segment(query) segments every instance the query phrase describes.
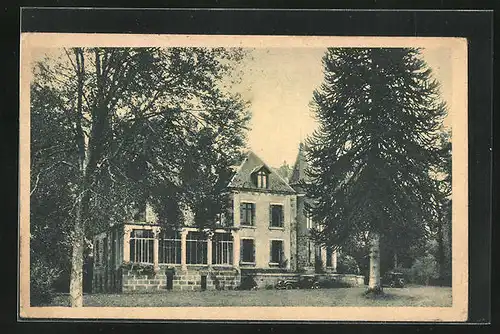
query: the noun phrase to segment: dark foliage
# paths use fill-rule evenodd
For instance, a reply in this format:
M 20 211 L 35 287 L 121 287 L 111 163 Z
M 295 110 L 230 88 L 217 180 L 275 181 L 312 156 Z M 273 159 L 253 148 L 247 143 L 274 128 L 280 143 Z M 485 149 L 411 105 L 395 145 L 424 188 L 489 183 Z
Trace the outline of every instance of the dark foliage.
M 246 276 L 242 276 L 240 286 L 239 284 L 238 290 L 252 290 L 256 288 L 257 286 L 257 284 L 252 276 L 244 275 Z
M 315 202 L 312 212 L 314 220 L 323 223 L 314 235 L 320 243 L 341 247 L 357 241 L 368 232 L 380 233 L 382 238 L 396 249 L 403 248 L 428 238 L 428 224 L 435 219 L 437 210 L 436 199 L 437 192 L 433 174 L 442 160 L 439 139 L 443 119 L 446 114 L 445 104 L 440 100 L 438 83 L 431 78 L 431 71 L 420 57 L 417 49 L 361 48 L 330 48 L 323 58 L 325 78 L 320 88 L 315 91 L 312 106 L 320 123 L 320 127 L 307 142 L 307 156 L 311 167 L 308 173 L 313 181 L 307 186 L 308 194 Z
M 31 86 L 31 234 L 31 248 L 46 257 L 45 262 L 67 272 L 80 266 L 81 248 L 73 248 L 74 255 L 70 256 L 70 249 L 84 240 L 88 246 L 91 236 L 113 224 L 137 218 L 148 202 L 157 210 L 159 221 L 169 226 L 183 224 L 183 213 L 188 209 L 195 213 L 195 222 L 211 227 L 223 210 L 227 200 L 219 190 L 229 179 L 231 166 L 240 159 L 240 149 L 244 146 L 246 124 L 249 118 L 247 103 L 229 89 L 237 75 L 235 66 L 246 54 L 240 49 L 210 48 L 74 48 L 54 50 L 52 54 L 36 62 L 33 68 L 34 77 Z M 86 238 L 82 240 L 81 225 Z
M 53 299 L 54 295 L 54 290 L 53 285 L 60 275 L 60 270 L 51 265 L 47 264 L 44 259 L 32 253 L 30 267 L 30 302 L 31 306 L 37 306 L 50 303 Z

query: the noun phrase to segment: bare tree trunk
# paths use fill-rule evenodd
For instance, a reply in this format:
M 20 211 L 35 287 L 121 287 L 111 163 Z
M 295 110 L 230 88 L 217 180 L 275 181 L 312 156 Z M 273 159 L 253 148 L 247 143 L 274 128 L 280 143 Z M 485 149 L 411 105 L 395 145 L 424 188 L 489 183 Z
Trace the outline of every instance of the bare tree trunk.
M 370 263 L 369 286 L 369 290 L 377 291 L 381 290 L 380 269 L 380 238 L 378 233 L 373 233 L 371 238 L 370 259 Z
M 85 220 L 85 212 L 86 208 L 85 204 L 87 176 L 86 171 L 88 164 L 88 154 L 85 143 L 85 136 L 81 125 L 83 92 L 84 66 L 84 60 L 83 51 L 79 48 L 74 49 L 76 61 L 76 72 L 78 81 L 77 106 L 75 121 L 75 126 L 77 134 L 76 139 L 78 146 L 80 181 L 79 193 L 76 198 L 76 214 L 74 228 L 72 235 L 72 242 L 73 244 L 71 262 L 70 287 L 70 299 L 72 307 L 83 307 L 83 264 Z
M 85 73 L 85 58 L 82 48 L 75 48 L 76 64 L 75 68 L 78 82 L 76 119 L 75 126 L 77 135 L 76 139 L 79 151 L 79 168 L 81 177 L 80 182 L 80 192 L 76 199 L 77 211 L 73 234 L 73 245 L 70 282 L 70 298 L 72 307 L 79 307 L 83 306 L 83 263 L 85 232 L 86 228 L 85 223 L 88 217 L 89 211 L 89 192 L 92 182 L 92 178 L 97 167 L 97 162 L 102 156 L 104 148 L 106 145 L 106 135 L 108 135 L 109 125 L 108 111 L 103 103 L 104 99 L 104 91 L 103 76 L 101 64 L 101 53 L 95 48 L 95 61 L 97 84 L 97 90 L 96 103 L 91 110 L 92 122 L 91 129 L 87 144 L 85 140 L 86 136 L 82 128 L 83 110 L 83 89 Z
M 77 199 L 78 202 L 77 207 L 76 218 L 73 232 L 72 241 L 73 245 L 71 261 L 70 291 L 70 299 L 72 307 L 83 307 L 83 264 L 84 242 L 84 224 L 82 212 L 83 210 L 83 205 L 82 201 L 83 193 Z

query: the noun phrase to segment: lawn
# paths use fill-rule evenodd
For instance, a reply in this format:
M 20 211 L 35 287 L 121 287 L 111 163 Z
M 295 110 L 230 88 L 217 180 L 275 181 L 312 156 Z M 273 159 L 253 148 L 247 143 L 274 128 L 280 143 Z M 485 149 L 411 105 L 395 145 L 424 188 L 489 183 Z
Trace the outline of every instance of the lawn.
M 403 289 L 391 288 L 385 288 L 385 297 L 378 299 L 368 299 L 363 296 L 364 287 L 311 290 L 267 290 L 245 291 L 178 291 L 143 294 L 89 294 L 84 296 L 84 306 L 110 307 L 175 307 L 182 306 L 186 307 L 207 306 L 327 306 L 331 307 L 340 306 L 364 306 L 368 307 L 383 306 L 410 306 L 441 307 L 452 306 L 452 291 L 450 287 L 409 286 Z M 50 306 L 68 306 L 68 295 L 58 295 Z

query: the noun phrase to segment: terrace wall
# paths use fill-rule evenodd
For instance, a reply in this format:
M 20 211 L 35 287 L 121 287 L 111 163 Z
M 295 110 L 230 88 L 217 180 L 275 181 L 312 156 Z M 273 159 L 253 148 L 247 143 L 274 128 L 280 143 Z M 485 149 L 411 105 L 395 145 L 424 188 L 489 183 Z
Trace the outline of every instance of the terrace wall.
M 241 278 L 240 273 L 232 268 L 206 268 L 208 267 L 192 268 L 188 268 L 185 272 L 177 268 L 171 270 L 162 267 L 159 272 L 155 274 L 148 274 L 140 273 L 134 270 L 126 269 L 122 269 L 122 293 L 164 291 L 168 290 L 167 285 L 168 276 L 172 275 L 172 283 L 171 290 L 176 291 L 198 291 L 203 290 L 202 285 L 202 277 L 206 276 L 206 290 L 232 290 L 239 286 Z

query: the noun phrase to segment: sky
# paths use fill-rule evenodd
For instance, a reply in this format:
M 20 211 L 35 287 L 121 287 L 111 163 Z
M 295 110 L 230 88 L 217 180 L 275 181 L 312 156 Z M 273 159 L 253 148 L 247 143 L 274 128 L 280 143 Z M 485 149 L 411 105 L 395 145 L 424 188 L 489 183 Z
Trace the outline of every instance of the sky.
M 248 148 L 253 151 L 272 167 L 279 167 L 285 162 L 293 167 L 298 151 L 299 143 L 314 131 L 317 125 L 314 116 L 309 107 L 313 92 L 321 83 L 323 79 L 321 59 L 327 49 L 321 48 L 257 48 L 252 51 L 252 59 L 248 59 L 242 67 L 242 81 L 235 89 L 241 93 L 243 97 L 251 102 L 250 108 L 252 115 L 248 137 Z M 434 48 L 422 51 L 422 56 L 433 71 L 434 78 L 440 82 L 442 95 L 445 102 L 450 103 L 452 98 L 451 85 L 451 48 Z M 450 124 L 450 119 L 446 118 L 445 124 Z
M 299 143 L 312 133 L 317 126 L 309 106 L 313 92 L 323 82 L 323 77 L 321 60 L 326 50 L 325 48 L 307 47 L 273 47 L 269 48 L 255 48 L 251 50 L 251 55 L 241 66 L 241 82 L 233 89 L 242 94 L 243 98 L 250 101 L 250 110 L 252 114 L 248 135 L 247 148 L 253 151 L 269 165 L 277 168 L 286 162 L 293 167 L 298 151 Z M 443 99 L 449 104 L 452 99 L 452 74 L 451 65 L 452 49 L 448 47 L 435 47 L 431 49 L 423 49 L 422 56 L 433 71 L 434 78 L 440 82 Z M 49 49 L 38 49 L 35 58 L 45 55 L 56 55 Z M 451 125 L 450 116 L 445 120 L 445 124 Z

